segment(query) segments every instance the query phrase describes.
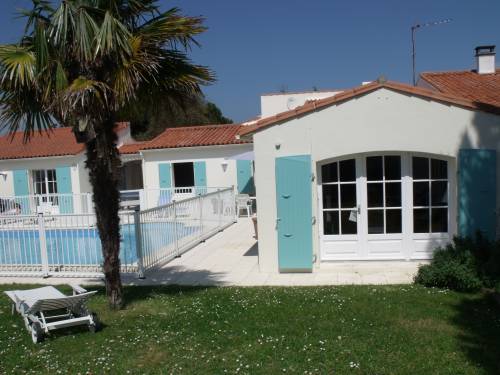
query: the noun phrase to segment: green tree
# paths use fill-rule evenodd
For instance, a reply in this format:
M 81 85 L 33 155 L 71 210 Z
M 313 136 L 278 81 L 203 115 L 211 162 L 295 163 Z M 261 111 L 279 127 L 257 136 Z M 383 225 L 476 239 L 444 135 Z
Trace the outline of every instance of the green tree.
M 190 47 L 197 44 L 194 38 L 205 30 L 202 18 L 183 16 L 177 8 L 161 12 L 156 0 L 64 0 L 57 3 L 43 0 L 33 0 L 32 10 L 22 12 L 26 21 L 25 33 L 18 44 L 0 45 L 0 104 L 3 110 L 0 119 L 12 133 L 23 127 L 26 141 L 36 132 L 59 126 L 71 126 L 79 142 L 84 142 L 86 147 L 86 164 L 92 184 L 97 225 L 102 246 L 107 297 L 112 308 L 120 308 L 123 302 L 119 254 L 120 249 L 118 171 L 121 161 L 116 145 L 115 125 L 119 111 L 125 108 L 153 101 L 160 96 L 178 103 L 201 93 L 200 85 L 211 83 L 215 77 L 208 68 L 193 64 L 186 55 Z

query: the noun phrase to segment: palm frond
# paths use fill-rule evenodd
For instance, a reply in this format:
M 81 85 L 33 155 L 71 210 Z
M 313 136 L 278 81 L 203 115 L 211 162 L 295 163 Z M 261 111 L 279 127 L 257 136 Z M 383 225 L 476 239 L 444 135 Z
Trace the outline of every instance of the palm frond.
M 204 19 L 200 17 L 189 17 L 181 16 L 178 8 L 173 8 L 158 15 L 145 23 L 138 28 L 137 34 L 142 36 L 146 41 L 160 45 L 169 44 L 176 48 L 179 43 L 185 50 L 192 44 L 199 45 L 193 37 L 203 32 L 207 29 L 202 24 Z
M 114 53 L 123 58 L 131 53 L 129 42 L 131 35 L 125 26 L 108 11 L 107 11 L 96 35 L 96 45 L 94 57 L 105 54 L 109 55 Z
M 36 60 L 35 55 L 30 48 L 10 45 L 0 45 L 0 70 L 2 86 L 14 87 L 34 82 L 36 69 Z

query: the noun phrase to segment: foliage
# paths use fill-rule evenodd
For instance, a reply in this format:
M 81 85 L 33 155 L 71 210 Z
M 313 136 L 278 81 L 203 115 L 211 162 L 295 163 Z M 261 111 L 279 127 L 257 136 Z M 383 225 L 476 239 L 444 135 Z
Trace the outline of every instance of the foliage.
M 173 127 L 184 126 L 212 124 L 221 124 L 232 123 L 232 120 L 223 116 L 221 111 L 215 104 L 205 101 L 202 96 L 195 96 L 185 99 L 182 106 L 170 100 L 166 99 L 158 98 L 158 102 L 151 108 L 146 108 L 142 105 L 135 108 L 128 107 L 119 113 L 119 119 L 123 121 L 130 121 L 133 135 L 137 140 L 148 140 L 159 134 L 167 128 Z
M 461 291 L 466 291 L 477 290 L 483 287 L 493 288 L 500 282 L 500 242 L 496 241 L 489 241 L 483 237 L 478 233 L 475 238 L 455 238 L 453 243 L 444 248 L 437 249 L 430 264 L 421 266 L 418 273 L 415 278 L 415 282 L 426 286 L 443 287 Z
M 79 141 L 84 141 L 86 148 L 86 165 L 92 187 L 96 222 L 103 249 L 103 269 L 110 306 L 116 309 L 123 304 L 120 271 L 119 195 L 118 188 L 120 157 L 116 145 L 116 134 L 114 130 L 118 113 L 130 107 L 153 106 L 158 97 L 183 105 L 190 98 L 201 95 L 200 85 L 208 84 L 215 79 L 209 68 L 193 64 L 186 55 L 190 47 L 197 44 L 195 37 L 205 30 L 202 17 L 184 17 L 177 8 L 161 11 L 156 0 L 67 0 L 56 2 L 45 0 L 32 0 L 33 9 L 21 12 L 26 21 L 24 35 L 18 44 L 0 46 L 0 121 L 11 133 L 24 127 L 24 139 L 28 140 L 35 132 L 63 125 L 73 127 Z
M 107 311 L 102 290 L 90 300 L 90 307 L 98 313 L 105 327 L 98 334 L 90 334 L 85 328 L 54 331 L 41 345 L 33 345 L 20 317 L 11 315 L 8 299 L 1 291 L 29 287 L 6 285 L 0 287 L 0 373 L 57 374 L 287 374 L 406 374 L 418 375 L 439 374 L 499 374 L 500 334 L 499 310 L 481 294 L 466 294 L 412 285 L 397 286 L 279 287 L 245 288 L 239 287 L 208 288 L 178 287 L 125 287 L 127 307 L 119 312 Z

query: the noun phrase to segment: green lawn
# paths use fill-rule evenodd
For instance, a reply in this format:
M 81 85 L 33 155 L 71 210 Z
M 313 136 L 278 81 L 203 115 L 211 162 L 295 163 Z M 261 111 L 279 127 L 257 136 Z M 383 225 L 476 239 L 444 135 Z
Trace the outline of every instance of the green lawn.
M 500 311 L 490 296 L 481 294 L 463 294 L 414 286 L 346 286 L 342 287 L 241 288 L 129 287 L 126 292 L 128 304 L 123 311 L 111 312 L 107 310 L 102 290 L 92 299 L 91 308 L 98 312 L 105 326 L 101 332 L 93 335 L 83 329 L 60 331 L 41 344 L 34 345 L 19 316 L 11 316 L 8 300 L 3 294 L 0 298 L 0 373 L 95 374 L 107 373 L 126 374 L 222 374 L 226 373 L 271 374 L 291 373 L 296 374 L 500 374 Z M 13 288 L 0 285 L 0 291 Z

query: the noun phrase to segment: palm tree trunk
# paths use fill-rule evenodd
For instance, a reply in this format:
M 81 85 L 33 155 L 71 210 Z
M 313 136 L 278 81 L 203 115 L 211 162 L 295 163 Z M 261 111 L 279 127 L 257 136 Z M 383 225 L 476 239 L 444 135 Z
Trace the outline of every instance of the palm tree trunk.
M 117 310 L 123 306 L 123 296 L 120 272 L 120 261 L 119 257 L 120 247 L 119 205 L 118 174 L 121 163 L 119 154 L 116 145 L 117 138 L 114 128 L 114 121 L 110 119 L 95 130 L 95 138 L 86 141 L 86 166 L 89 172 L 90 182 L 93 189 L 93 198 L 98 230 L 102 246 L 102 251 L 104 260 L 103 267 L 105 278 L 106 292 L 110 307 Z

